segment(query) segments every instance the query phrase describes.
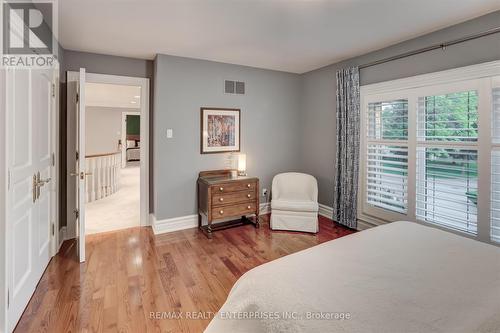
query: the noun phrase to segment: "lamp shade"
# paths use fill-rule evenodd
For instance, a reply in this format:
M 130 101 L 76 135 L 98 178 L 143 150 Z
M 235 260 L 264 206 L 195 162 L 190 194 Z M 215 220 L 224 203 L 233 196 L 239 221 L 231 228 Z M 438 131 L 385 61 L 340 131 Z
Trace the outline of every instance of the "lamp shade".
M 238 157 L 238 169 L 239 173 L 245 173 L 246 171 L 246 154 L 239 154 Z

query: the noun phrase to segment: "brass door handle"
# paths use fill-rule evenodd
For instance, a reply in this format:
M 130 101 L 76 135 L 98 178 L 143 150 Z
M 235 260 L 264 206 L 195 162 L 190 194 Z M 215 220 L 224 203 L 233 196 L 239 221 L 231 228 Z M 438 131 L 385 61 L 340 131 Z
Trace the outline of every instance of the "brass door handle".
M 70 176 L 74 176 L 75 177 L 79 176 L 82 180 L 86 177 L 84 176 L 92 175 L 92 173 L 88 172 L 82 172 L 78 173 L 73 172 L 69 173 Z
M 32 184 L 32 197 L 33 203 L 35 203 L 37 198 L 38 189 L 37 182 L 37 175 L 35 174 L 33 175 Z
M 50 176 L 49 178 L 45 179 L 38 179 L 37 181 L 37 185 L 41 187 L 50 182 L 51 180 Z

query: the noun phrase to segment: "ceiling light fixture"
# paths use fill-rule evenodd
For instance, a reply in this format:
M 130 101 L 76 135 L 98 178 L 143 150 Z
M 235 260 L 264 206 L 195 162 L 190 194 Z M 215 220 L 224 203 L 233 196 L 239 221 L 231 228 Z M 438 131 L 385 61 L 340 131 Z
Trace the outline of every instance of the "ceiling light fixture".
M 138 102 L 134 101 L 129 102 L 132 104 L 136 104 Z

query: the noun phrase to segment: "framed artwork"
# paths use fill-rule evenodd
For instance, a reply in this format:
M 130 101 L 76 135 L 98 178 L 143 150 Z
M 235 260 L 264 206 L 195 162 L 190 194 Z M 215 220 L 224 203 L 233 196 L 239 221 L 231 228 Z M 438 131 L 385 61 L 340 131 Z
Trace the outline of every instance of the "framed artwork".
M 201 107 L 201 131 L 200 135 L 201 139 L 200 151 L 202 154 L 213 153 L 240 152 L 240 109 L 215 108 Z

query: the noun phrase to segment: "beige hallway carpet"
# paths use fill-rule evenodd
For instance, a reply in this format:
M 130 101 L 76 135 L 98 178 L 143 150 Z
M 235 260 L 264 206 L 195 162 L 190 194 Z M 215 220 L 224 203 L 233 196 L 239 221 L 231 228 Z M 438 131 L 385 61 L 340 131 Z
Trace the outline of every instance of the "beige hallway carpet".
M 135 165 L 121 169 L 120 187 L 118 191 L 107 197 L 97 201 L 91 202 L 86 205 L 86 234 L 91 234 L 138 226 L 140 225 L 140 167 Z

